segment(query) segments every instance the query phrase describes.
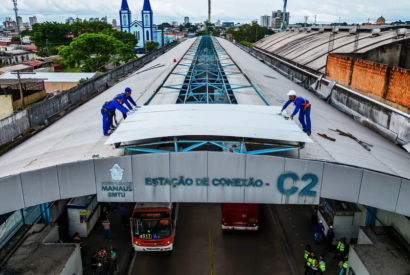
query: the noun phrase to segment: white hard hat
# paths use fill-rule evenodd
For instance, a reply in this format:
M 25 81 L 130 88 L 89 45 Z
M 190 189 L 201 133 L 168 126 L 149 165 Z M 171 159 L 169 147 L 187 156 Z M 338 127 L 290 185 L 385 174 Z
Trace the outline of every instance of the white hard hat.
M 331 226 L 329 227 L 333 229 L 333 226 Z
M 324 223 L 321 221 L 319 221 L 319 223 Z
M 290 96 L 296 96 L 296 92 L 294 90 L 290 90 L 287 95 Z

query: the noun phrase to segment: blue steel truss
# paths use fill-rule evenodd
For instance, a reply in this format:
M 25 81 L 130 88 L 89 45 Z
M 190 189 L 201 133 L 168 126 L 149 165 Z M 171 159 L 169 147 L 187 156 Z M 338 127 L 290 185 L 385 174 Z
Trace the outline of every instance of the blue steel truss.
M 204 36 L 197 40 L 185 57 L 192 60 L 191 65 L 181 64 L 178 66 L 190 66 L 187 74 L 175 73 L 174 74 L 186 76 L 182 88 L 180 84 L 176 85 L 170 85 L 164 86 L 164 88 L 181 90 L 180 91 L 176 104 L 204 103 L 213 104 L 238 104 L 232 91 L 244 88 L 253 87 L 249 85 L 240 85 L 229 83 L 227 75 L 223 69 L 222 61 L 228 59 L 227 55 L 216 40 L 210 36 Z M 229 64 L 228 67 L 234 64 Z
M 224 67 L 235 66 L 233 62 L 223 65 L 220 61 L 230 60 L 229 56 L 214 37 L 208 36 L 203 36 L 194 43 L 182 59 L 181 61 L 191 61 L 190 65 L 182 62 L 177 66 L 185 66 L 190 68 L 187 73 L 174 72 L 171 74 L 185 76 L 185 81 L 181 88 L 181 84 L 163 86 L 164 88 L 180 90 L 176 104 L 196 104 L 200 103 L 207 104 L 238 104 L 234 95 L 233 91 L 239 89 L 252 87 L 255 91 L 264 101 L 267 105 L 271 105 L 268 101 L 252 82 L 250 85 L 241 85 L 229 83 L 227 76 L 231 74 L 241 74 L 241 72 L 235 73 L 225 73 Z M 118 146 L 123 149 L 125 154 L 129 151 L 152 153 L 187 152 L 194 150 L 200 147 L 207 147 L 212 146 L 228 152 L 255 155 L 294 150 L 299 150 L 304 148 L 304 143 L 297 143 L 297 145 L 274 143 L 257 142 L 242 138 L 236 140 L 219 141 L 221 140 L 192 140 L 180 139 L 174 136 L 172 140 L 166 140 L 155 142 Z M 264 149 L 251 150 L 247 150 L 247 145 L 256 145 Z M 188 145 L 186 148 L 181 145 Z

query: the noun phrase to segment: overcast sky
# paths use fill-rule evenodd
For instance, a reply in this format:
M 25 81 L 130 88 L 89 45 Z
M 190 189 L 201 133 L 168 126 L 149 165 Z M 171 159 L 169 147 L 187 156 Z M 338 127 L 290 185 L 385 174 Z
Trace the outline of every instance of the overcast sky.
M 376 0 L 299 0 L 289 0 L 287 8 L 291 15 L 290 23 L 302 22 L 305 15 L 309 16 L 308 22 L 314 23 L 314 15 L 316 14 L 318 23 L 338 22 L 340 16 L 342 22 L 355 23 L 367 22 L 369 17 L 372 23 L 382 14 L 388 22 L 399 20 L 410 20 L 410 0 L 392 0 L 388 1 Z M 23 17 L 23 22 L 28 22 L 28 16 L 36 15 L 39 22 L 50 21 L 64 22 L 67 17 L 78 17 L 82 18 L 101 17 L 107 15 L 110 24 L 113 18 L 118 19 L 118 11 L 121 5 L 121 0 L 104 1 L 90 0 L 18 0 L 19 15 Z M 283 0 L 212 0 L 212 20 L 231 21 L 244 23 L 256 19 L 265 14 L 270 15 L 272 10 L 283 9 Z M 151 0 L 151 5 L 154 12 L 154 23 L 168 22 L 174 20 L 180 23 L 186 15 L 193 22 L 204 21 L 207 17 L 207 0 Z M 0 26 L 7 16 L 14 18 L 13 4 L 11 0 L 0 0 Z M 127 0 L 133 15 L 133 19 L 140 19 L 140 13 L 144 0 Z

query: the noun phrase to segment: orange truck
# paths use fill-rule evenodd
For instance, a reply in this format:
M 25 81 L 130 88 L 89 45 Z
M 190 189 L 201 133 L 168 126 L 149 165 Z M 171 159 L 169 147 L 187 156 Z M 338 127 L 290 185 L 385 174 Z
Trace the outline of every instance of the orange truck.
M 179 205 L 176 203 L 137 203 L 134 208 L 132 218 L 131 225 L 132 245 L 135 251 L 173 251 L 173 245 L 176 232 L 176 225 Z
M 222 203 L 222 229 L 229 230 L 250 230 L 254 231 L 258 230 L 258 220 L 259 206 L 258 204 L 236 203 Z

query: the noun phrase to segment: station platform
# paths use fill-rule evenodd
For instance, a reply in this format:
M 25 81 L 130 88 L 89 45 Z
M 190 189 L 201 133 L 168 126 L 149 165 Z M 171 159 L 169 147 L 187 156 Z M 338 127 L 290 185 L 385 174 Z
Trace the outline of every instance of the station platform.
M 81 254 L 83 267 L 83 275 L 93 274 L 91 266 L 91 260 L 93 252 L 98 252 L 101 246 L 110 255 L 110 248 L 111 244 L 117 251 L 117 258 L 120 274 L 128 274 L 123 272 L 128 268 L 130 259 L 133 252 L 131 244 L 131 235 L 130 226 L 123 226 L 121 217 L 118 211 L 108 210 L 108 216 L 110 223 L 112 237 L 112 241 L 106 241 L 104 237 L 104 231 L 102 224 L 104 214 L 102 214 L 88 237 L 83 239 L 83 245 L 81 250 Z M 124 203 L 129 216 L 131 217 L 135 203 Z M 119 205 L 114 205 L 117 209 L 121 206 Z

